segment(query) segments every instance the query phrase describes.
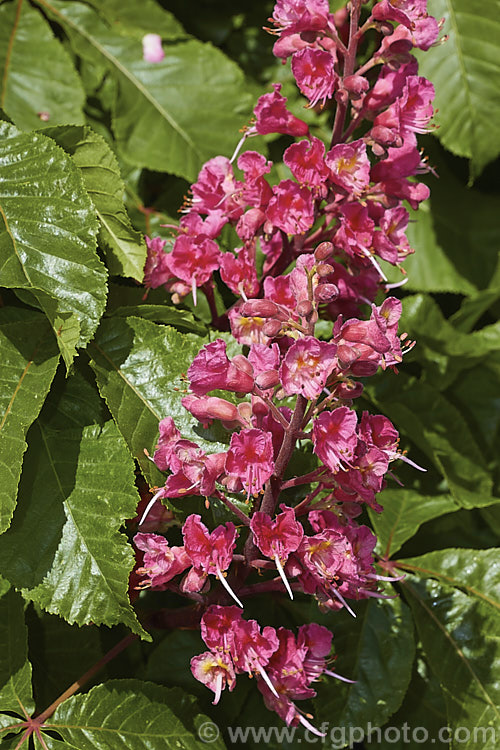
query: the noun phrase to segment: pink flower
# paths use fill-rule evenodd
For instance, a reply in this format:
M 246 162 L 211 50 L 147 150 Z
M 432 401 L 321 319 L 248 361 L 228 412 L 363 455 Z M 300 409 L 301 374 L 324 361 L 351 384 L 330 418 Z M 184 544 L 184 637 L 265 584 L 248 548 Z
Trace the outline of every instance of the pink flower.
M 181 439 L 181 435 L 179 431 L 175 426 L 174 421 L 170 416 L 160 421 L 159 426 L 159 441 L 156 447 L 153 460 L 158 468 L 162 471 L 167 471 L 170 467 L 170 459 L 176 443 Z
M 324 104 L 326 100 L 332 97 L 338 82 L 338 77 L 334 70 L 335 58 L 328 52 L 308 47 L 295 53 L 292 57 L 292 71 L 300 91 L 309 99 L 311 108 L 320 103 Z
M 327 379 L 334 367 L 337 348 L 335 344 L 320 341 L 312 336 L 307 336 L 298 340 L 288 349 L 279 371 L 281 384 L 288 395 L 299 393 L 311 400 L 318 398 L 326 384 Z
M 190 565 L 190 561 L 183 547 L 170 547 L 167 540 L 163 536 L 147 533 L 137 533 L 133 540 L 136 547 L 144 552 L 143 565 L 135 571 L 138 575 L 147 577 L 140 583 L 141 588 L 150 587 L 156 589 L 165 588 L 165 584 L 182 572 Z
M 289 146 L 284 153 L 283 160 L 290 169 L 296 180 L 301 184 L 305 184 L 311 187 L 318 187 L 324 183 L 328 176 L 328 170 L 324 164 L 325 147 L 322 141 L 314 137 L 310 141 L 302 140 Z
M 264 332 L 265 319 L 259 316 L 252 316 L 244 315 L 241 311 L 241 302 L 231 308 L 228 313 L 232 336 L 241 344 L 250 346 L 254 343 L 267 343 L 270 339 Z
M 281 563 L 284 564 L 292 552 L 296 551 L 304 534 L 302 526 L 296 519 L 293 509 L 281 504 L 282 513 L 278 514 L 274 520 L 267 514 L 259 511 L 252 516 L 250 527 L 256 544 L 264 555 L 272 559 L 278 557 Z
M 233 422 L 239 420 L 239 414 L 235 405 L 222 398 L 216 397 L 199 397 L 192 395 L 188 395 L 181 400 L 182 405 L 205 426 L 209 426 L 215 418 L 225 422 Z
M 146 235 L 147 254 L 147 258 L 144 270 L 144 285 L 148 288 L 157 288 L 167 283 L 173 274 L 169 266 L 169 254 L 163 250 L 167 242 L 159 237 L 150 238 Z
M 192 657 L 190 664 L 192 673 L 195 678 L 215 693 L 213 704 L 215 705 L 219 702 L 222 690 L 227 686 L 231 692 L 234 688 L 236 683 L 236 678 L 233 665 L 229 656 L 221 653 L 214 653 L 207 651 L 202 654 Z
M 225 571 L 231 563 L 237 534 L 235 526 L 230 521 L 223 526 L 218 526 L 211 534 L 201 520 L 201 516 L 192 513 L 185 521 L 182 531 L 184 538 L 184 548 L 192 564 L 208 573 L 215 574 L 219 571 Z
M 363 101 L 363 106 L 368 109 L 374 112 L 385 108 L 391 105 L 402 93 L 405 84 L 408 77 L 416 74 L 418 70 L 418 63 L 413 57 L 410 62 L 402 65 L 396 70 L 387 65 L 383 66 L 377 79 L 373 87 L 367 94 Z M 393 36 L 403 27 L 398 27 L 392 36 Z
M 221 339 L 217 339 L 203 347 L 194 359 L 189 368 L 187 374 L 191 389 L 195 395 L 204 396 L 210 391 L 217 389 L 246 393 L 253 389 L 254 383 L 251 366 L 247 359 L 239 355 L 229 361 L 226 352 L 226 343 Z
M 169 264 L 172 273 L 191 287 L 195 304 L 196 302 L 196 288 L 209 281 L 213 272 L 219 268 L 221 255 L 218 245 L 215 241 L 203 236 L 190 236 L 181 234 L 176 239 L 171 253 L 169 257 Z
M 182 530 L 184 538 L 184 548 L 193 565 L 192 570 L 183 583 L 183 591 L 200 591 L 206 578 L 210 574 L 216 575 L 224 587 L 240 607 L 244 607 L 227 582 L 223 574 L 231 564 L 235 547 L 235 542 L 237 534 L 235 526 L 230 521 L 224 526 L 218 526 L 211 534 L 202 522 L 199 515 L 191 514 L 186 520 Z
M 273 12 L 273 21 L 279 30 L 287 30 L 291 32 L 302 32 L 312 30 L 324 30 L 327 26 L 329 14 L 329 4 L 328 0 L 277 0 Z
M 238 160 L 238 167 L 244 172 L 245 180 L 242 190 L 242 197 L 247 204 L 254 207 L 259 207 L 266 206 L 272 195 L 271 187 L 263 175 L 269 173 L 272 165 L 272 162 L 266 160 L 259 152 L 247 151 L 240 156 Z
M 299 546 L 304 534 L 302 525 L 296 520 L 294 510 L 281 504 L 282 511 L 273 521 L 268 514 L 259 511 L 254 513 L 250 525 L 255 544 L 265 556 L 274 560 L 279 573 L 291 599 L 294 598 L 289 584 L 284 572 L 283 567 L 291 553 L 296 551 Z
M 308 135 L 308 125 L 286 109 L 286 105 L 287 99 L 280 94 L 281 84 L 273 84 L 274 92 L 261 96 L 254 110 L 256 121 L 255 128 L 257 133 L 261 135 L 272 133 L 278 133 L 298 137 Z
M 223 211 L 225 215 L 232 219 L 237 218 L 243 213 L 243 207 L 239 204 L 237 197 L 242 187 L 241 183 L 235 180 L 231 163 L 226 157 L 218 156 L 207 161 L 198 175 L 197 182 L 193 184 L 191 188 L 193 196 L 192 201 L 193 211 L 200 213 L 208 213 L 215 210 Z
M 358 439 L 356 430 L 357 422 L 357 417 L 355 412 L 344 406 L 338 408 L 331 412 L 323 412 L 313 421 L 313 438 L 314 452 L 334 475 L 337 471 L 352 460 Z
M 143 60 L 150 63 L 158 63 L 162 61 L 165 55 L 162 46 L 162 40 L 160 35 L 152 33 L 143 36 L 142 40 L 143 52 Z
M 256 271 L 255 262 L 246 247 L 236 249 L 236 256 L 228 252 L 221 255 L 220 266 L 221 277 L 225 284 L 237 295 L 252 297 L 259 293 L 259 283 Z
M 273 448 L 271 435 L 258 429 L 248 429 L 232 435 L 225 466 L 228 477 L 241 483 L 249 496 L 259 493 L 274 471 Z
M 206 610 L 201 620 L 201 635 L 206 645 L 213 651 L 231 653 L 235 651 L 235 625 L 242 621 L 242 613 L 240 607 L 228 606 L 211 605 Z
M 414 252 L 410 246 L 406 237 L 405 233 L 409 220 L 409 213 L 404 207 L 400 206 L 395 208 L 386 210 L 379 222 L 381 231 L 373 233 L 373 246 L 378 256 L 391 263 L 396 264 L 402 261 L 410 254 Z
M 330 172 L 330 180 L 348 192 L 354 197 L 358 197 L 369 186 L 370 178 L 370 163 L 367 156 L 366 150 L 366 146 L 363 141 L 359 140 L 348 144 L 339 144 L 333 147 L 326 155 L 325 160 Z
M 267 208 L 267 216 L 274 226 L 278 227 L 288 234 L 298 234 L 305 233 L 312 225 L 314 221 L 314 205 L 311 193 L 307 187 L 300 187 L 291 180 L 283 180 L 273 188 L 273 196 Z

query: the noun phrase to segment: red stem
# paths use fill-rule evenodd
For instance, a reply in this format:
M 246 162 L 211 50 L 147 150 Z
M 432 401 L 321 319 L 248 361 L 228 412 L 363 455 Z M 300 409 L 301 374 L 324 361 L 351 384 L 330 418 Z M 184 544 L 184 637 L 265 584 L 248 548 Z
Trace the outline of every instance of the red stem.
M 361 0 L 351 0 L 351 13 L 350 18 L 349 41 L 346 55 L 344 61 L 343 77 L 351 76 L 354 73 L 358 43 L 359 20 L 361 8 Z M 341 141 L 349 100 L 346 95 L 346 98 L 338 102 L 331 140 L 330 148 Z

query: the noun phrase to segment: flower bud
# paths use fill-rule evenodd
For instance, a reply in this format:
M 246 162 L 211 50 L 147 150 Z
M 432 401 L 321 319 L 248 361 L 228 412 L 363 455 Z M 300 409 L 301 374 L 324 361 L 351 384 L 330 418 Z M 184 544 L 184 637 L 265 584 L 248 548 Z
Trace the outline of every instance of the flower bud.
M 225 421 L 233 421 L 238 420 L 239 415 L 236 406 L 222 398 L 214 397 L 209 397 L 206 401 L 206 412 L 207 416 Z
M 314 256 L 316 260 L 320 261 L 325 260 L 332 255 L 333 249 L 333 243 L 325 241 L 319 244 L 314 252 Z
M 296 310 L 298 314 L 303 317 L 307 317 L 312 313 L 314 308 L 309 300 L 301 300 L 297 305 Z
M 272 337 L 278 335 L 281 330 L 282 325 L 280 321 L 269 319 L 265 323 L 262 329 L 263 333 L 267 336 Z
M 272 301 L 264 299 L 252 299 L 242 305 L 240 311 L 243 316 L 248 317 L 254 317 L 256 316 L 266 318 L 275 317 L 279 311 L 278 306 Z
M 278 371 L 272 369 L 263 372 L 258 375 L 255 382 L 261 389 L 265 390 L 273 387 L 279 383 L 279 378 Z
M 358 75 L 353 75 L 343 78 L 343 86 L 349 93 L 353 99 L 357 99 L 361 97 L 369 88 L 369 83 L 367 79 L 362 76 Z
M 314 294 L 315 300 L 321 302 L 326 302 L 330 301 L 340 293 L 336 285 L 332 284 L 325 283 L 320 285 L 315 289 Z
M 252 416 L 252 405 L 249 401 L 244 401 L 239 404 L 237 408 L 240 418 L 244 422 L 250 424 Z
M 240 354 L 235 356 L 231 361 L 231 364 L 238 368 L 239 370 L 253 376 L 253 368 L 250 362 L 245 356 Z
M 252 401 L 252 405 L 251 407 L 253 415 L 257 416 L 261 415 L 262 416 L 266 416 L 269 412 L 269 407 L 261 398 L 257 397 L 253 397 Z
M 330 264 L 322 263 L 318 265 L 317 264 L 316 271 L 317 275 L 321 278 L 323 278 L 329 275 L 334 272 L 334 269 Z

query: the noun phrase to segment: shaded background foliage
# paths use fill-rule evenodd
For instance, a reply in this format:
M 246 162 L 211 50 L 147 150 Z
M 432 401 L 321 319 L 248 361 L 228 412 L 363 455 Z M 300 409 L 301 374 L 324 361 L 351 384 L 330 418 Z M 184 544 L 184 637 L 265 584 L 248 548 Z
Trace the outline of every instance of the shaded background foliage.
M 155 447 L 158 420 L 171 413 L 188 437 L 193 426 L 179 405 L 182 373 L 208 336 L 204 306 L 173 308 L 166 293 L 158 289 L 143 300 L 144 233 L 170 236 L 160 224 L 175 221 L 183 196 L 204 160 L 218 153 L 230 155 L 257 98 L 272 81 L 280 80 L 293 112 L 308 121 L 315 136 L 328 138 L 332 111 L 316 114 L 305 110 L 287 71 L 271 54 L 271 40 L 260 28 L 272 11 L 273 2 L 152 0 L 8 0 L 0 4 L 0 256 L 2 369 L 0 373 L 0 531 L 0 732 L 6 748 L 18 745 L 24 716 L 41 712 L 73 681 L 130 631 L 142 636 L 94 678 L 91 692 L 68 699 L 56 712 L 43 736 L 48 748 L 192 748 L 201 746 L 196 731 L 205 714 L 222 727 L 277 724 L 244 681 L 216 707 L 188 670 L 189 658 L 202 647 L 197 632 L 149 627 L 151 643 L 141 624 L 166 603 L 163 594 L 151 593 L 137 601 L 138 619 L 128 600 L 127 580 L 134 561 L 124 521 L 136 515 L 135 459 L 151 485 L 161 477 L 142 451 Z M 370 379 L 363 398 L 394 421 L 412 458 L 429 469 L 422 475 L 405 466 L 397 473 L 405 486 L 390 485 L 380 497 L 385 512 L 367 517 L 379 538 L 378 551 L 407 573 L 395 600 L 362 603 L 355 623 L 345 611 L 322 616 L 309 601 L 250 603 L 262 624 L 293 626 L 312 619 L 333 629 L 338 672 L 357 678 L 355 686 L 321 683 L 312 711 L 331 726 L 425 726 L 435 737 L 440 726 L 494 727 L 499 738 L 500 675 L 498 650 L 500 504 L 498 446 L 500 423 L 500 246 L 498 160 L 500 149 L 500 17 L 494 0 L 429 0 L 429 12 L 444 18 L 449 41 L 421 56 L 421 72 L 437 86 L 436 130 L 421 141 L 437 176 L 427 175 L 432 197 L 414 217 L 408 236 L 416 251 L 406 264 L 409 280 L 401 291 L 404 312 L 400 328 L 418 341 L 398 373 Z M 141 37 L 152 31 L 163 37 L 165 61 L 152 67 L 142 60 Z M 265 137 L 251 145 L 276 158 L 287 138 Z M 213 451 L 227 437 L 209 430 L 202 435 Z M 276 164 L 275 179 L 286 176 L 286 167 Z

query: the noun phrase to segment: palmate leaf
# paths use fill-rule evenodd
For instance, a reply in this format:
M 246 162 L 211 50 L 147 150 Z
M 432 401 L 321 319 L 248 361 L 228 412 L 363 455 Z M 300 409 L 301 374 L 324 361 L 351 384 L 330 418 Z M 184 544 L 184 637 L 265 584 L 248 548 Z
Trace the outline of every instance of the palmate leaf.
M 444 33 L 448 34 L 448 41 L 427 53 L 419 55 L 420 68 L 419 73 L 433 82 L 436 90 L 435 106 L 439 109 L 434 119 L 438 125 L 437 136 L 446 148 L 459 155 L 470 158 L 472 175 L 477 176 L 485 165 L 500 153 L 500 20 L 496 0 L 430 0 L 427 11 L 438 18 L 445 17 Z
M 447 727 L 446 704 L 438 681 L 421 654 L 418 650 L 411 682 L 403 702 L 397 713 L 391 717 L 389 725 L 384 728 L 375 728 L 371 735 L 368 747 L 372 750 L 388 750 L 389 745 L 392 750 L 407 750 L 422 743 L 425 748 L 430 742 L 435 750 L 449 750 L 450 744 L 447 733 L 441 731 L 443 727 Z M 413 746 L 410 741 L 416 737 Z
M 78 2 L 64 3 L 54 0 L 35 0 L 67 33 L 77 53 L 95 65 L 105 65 L 118 85 L 113 110 L 113 128 L 119 148 L 126 160 L 133 164 L 160 171 L 167 171 L 193 181 L 204 161 L 220 153 L 230 155 L 238 139 L 238 132 L 250 114 L 250 102 L 245 90 L 243 72 L 217 49 L 193 39 L 166 46 L 164 61 L 154 64 L 143 61 L 141 43 L 137 38 L 120 35 L 109 28 L 91 8 Z M 203 117 L 200 117 L 200 102 L 203 102 Z
M 97 686 L 84 695 L 73 696 L 58 707 L 54 715 L 45 725 L 46 730 L 55 729 L 64 741 L 56 740 L 44 731 L 43 736 L 48 750 L 61 750 L 74 748 L 80 750 L 176 750 L 199 750 L 205 746 L 196 734 L 208 719 L 199 712 L 192 698 L 178 689 L 169 689 L 137 680 L 113 680 Z M 216 750 L 222 750 L 225 746 L 219 737 L 209 744 Z
M 53 430 L 41 418 L 31 427 L 20 486 L 20 499 L 11 527 L 0 539 L 0 572 L 23 592 L 25 598 L 41 605 L 46 611 L 63 617 L 70 623 L 84 624 L 91 623 L 111 625 L 124 622 L 133 632 L 145 635 L 128 601 L 128 575 L 134 564 L 133 552 L 119 528 L 127 518 L 135 517 L 138 498 L 134 485 L 134 466 L 126 447 L 113 421 L 74 428 Z
M 91 364 L 96 374 L 99 389 L 128 445 L 132 454 L 139 462 L 143 471 L 153 484 L 160 482 L 162 476 L 144 454 L 144 448 L 152 453 L 158 437 L 158 422 L 166 417 L 172 417 L 183 436 L 198 443 L 202 449 L 210 453 L 226 450 L 227 446 L 222 441 L 229 441 L 229 436 L 219 427 L 213 426 L 205 430 L 180 403 L 187 390 L 187 383 L 183 378 L 193 359 L 206 341 L 191 334 L 182 334 L 170 327 L 155 324 L 149 321 L 131 317 L 126 319 L 114 318 L 103 321 L 91 346 L 90 350 L 93 360 Z
M 357 602 L 355 607 L 357 616 L 355 620 L 344 610 L 335 614 L 334 637 L 333 641 L 338 658 L 334 668 L 340 674 L 357 681 L 351 686 L 331 678 L 327 684 L 321 688 L 316 710 L 319 725 L 322 719 L 337 727 L 358 727 L 366 730 L 367 724 L 379 726 L 385 723 L 401 704 L 410 680 L 415 650 L 413 630 L 409 608 L 400 599 L 388 600 L 370 600 L 366 602 Z M 334 747 L 326 740 L 325 747 Z
M 49 319 L 67 366 L 71 365 L 77 346 L 85 346 L 93 334 L 104 309 L 107 291 L 107 271 L 95 253 L 95 237 L 97 230 L 95 211 L 82 183 L 78 169 L 67 154 L 50 139 L 40 134 L 25 134 L 5 123 L 0 123 L 0 273 L 3 286 L 26 291 L 35 304 L 41 307 Z
M 28 660 L 28 653 L 27 630 L 24 619 L 24 603 L 20 594 L 11 589 L 0 597 L 0 642 L 3 646 L 0 650 L 0 713 L 9 711 L 25 719 L 34 709 L 31 681 L 31 666 Z M 16 723 L 10 715 L 7 720 L 0 716 L 0 742 L 3 733 L 9 731 L 4 728 Z
M 44 118 L 53 123 L 84 123 L 83 107 L 85 96 L 79 77 L 65 48 L 54 36 L 50 27 L 40 12 L 21 0 L 1 4 L 0 11 L 0 106 L 18 127 L 26 130 L 39 128 Z
M 458 507 L 450 495 L 424 496 L 415 491 L 402 489 L 386 489 L 377 498 L 384 510 L 379 514 L 368 508 L 369 515 L 378 540 L 378 552 L 388 558 L 393 556 L 402 546 L 405 542 L 413 537 L 423 523 L 451 512 L 457 511 Z
M 134 0 L 90 0 L 89 4 L 93 6 L 107 22 L 120 32 L 124 32 L 128 35 L 134 35 L 139 38 L 148 33 L 155 33 L 161 36 L 163 40 L 173 40 L 188 37 L 181 24 L 172 13 L 164 9 L 154 0 L 141 0 L 140 5 Z
M 2 489 L 0 500 L 0 534 L 8 528 L 16 504 L 17 488 L 21 471 L 23 456 L 27 446 L 25 440 L 26 432 L 39 413 L 56 371 L 59 358 L 59 352 L 50 327 L 43 315 L 34 311 L 21 310 L 16 321 L 10 321 L 5 309 L 0 311 L 0 350 L 2 354 L 2 366 L 0 371 L 0 482 Z
M 462 414 L 451 402 L 431 386 L 400 374 L 396 375 L 386 372 L 382 380 L 376 384 L 367 386 L 366 391 L 372 397 L 375 404 L 397 425 L 399 430 L 408 436 L 433 463 L 446 480 L 453 499 L 464 508 L 484 507 L 494 502 L 492 495 L 493 483 L 482 454 Z
M 455 329 L 451 323 L 445 319 L 437 303 L 428 295 L 413 295 L 404 298 L 401 328 L 417 341 L 418 345 L 413 351 L 411 357 L 420 361 L 425 366 L 425 377 L 432 382 L 434 387 L 442 391 L 455 381 L 459 382 L 458 375 L 463 376 L 462 370 L 483 362 L 494 353 L 500 351 L 500 323 L 495 323 L 467 334 Z
M 43 134 L 51 138 L 71 156 L 81 171 L 84 185 L 95 207 L 100 223 L 98 241 L 106 252 L 107 265 L 110 273 L 133 278 L 142 283 L 144 266 L 146 259 L 146 246 L 142 235 L 134 230 L 123 203 L 124 186 L 116 158 L 112 151 L 102 137 L 86 126 L 61 127 L 43 129 Z
M 498 637 L 500 622 L 500 575 L 498 565 L 498 550 L 449 549 L 431 553 L 420 557 L 400 561 L 400 566 L 413 574 L 403 585 L 411 606 L 426 656 L 443 689 L 447 707 L 448 725 L 466 727 L 471 733 L 471 743 L 454 743 L 452 748 L 481 746 L 485 750 L 492 750 L 498 746 L 495 740 L 500 730 L 500 651 Z M 473 741 L 475 728 L 484 733 Z
M 449 292 L 471 295 L 489 287 L 498 287 L 500 229 L 497 219 L 497 197 L 474 188 L 466 187 L 452 170 L 449 163 L 450 157 L 434 138 L 428 137 L 422 139 L 426 154 L 440 179 L 429 176 L 426 181 L 431 190 L 431 197 L 415 211 L 410 210 L 410 222 L 407 233 L 410 244 L 416 251 L 405 262 L 405 269 L 408 275 L 408 289 L 426 292 Z M 433 49 L 431 57 L 438 51 Z

